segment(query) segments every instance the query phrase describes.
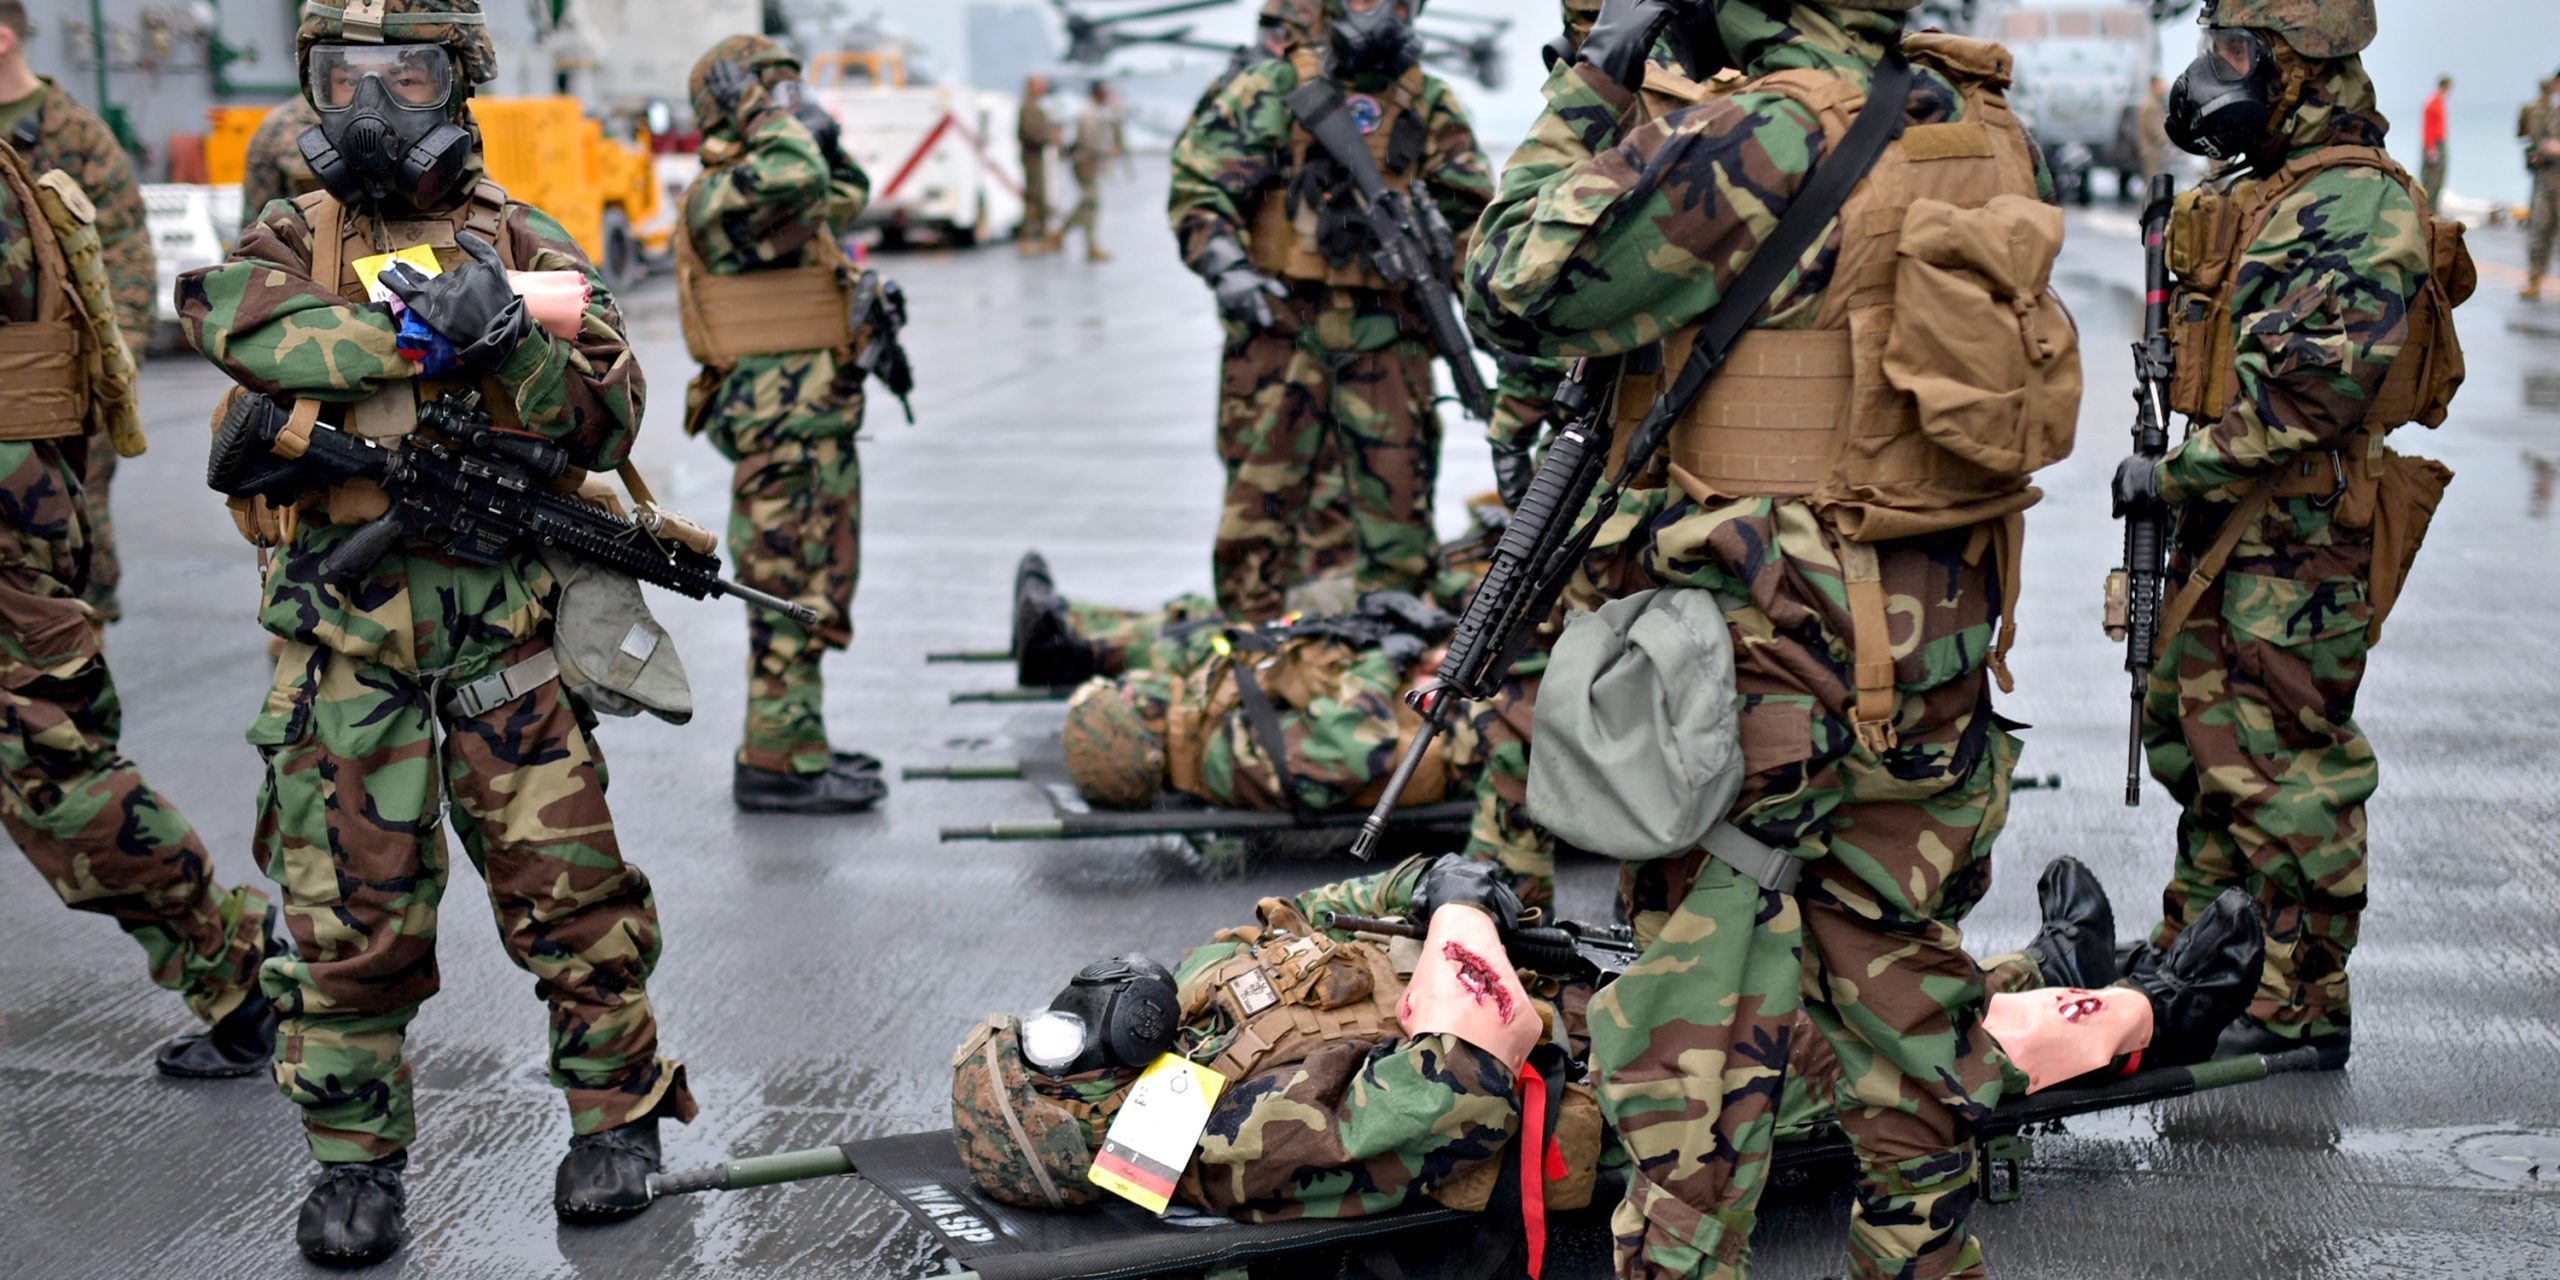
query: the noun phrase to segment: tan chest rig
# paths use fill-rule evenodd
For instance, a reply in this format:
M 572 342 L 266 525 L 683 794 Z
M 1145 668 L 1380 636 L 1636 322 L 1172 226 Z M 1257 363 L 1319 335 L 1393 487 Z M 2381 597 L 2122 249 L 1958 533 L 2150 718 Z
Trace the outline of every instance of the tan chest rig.
M 706 369 L 724 375 L 741 357 L 839 350 L 849 359 L 859 351 L 865 337 L 850 314 L 858 272 L 830 231 L 822 228 L 802 251 L 799 264 L 721 276 L 710 271 L 689 224 L 677 233 L 674 246 L 681 325 L 689 354 Z M 735 143 L 716 141 L 705 145 L 706 164 L 715 170 L 737 162 L 739 152 Z
M 1404 1036 L 1397 1010 L 1408 980 L 1381 944 L 1363 939 L 1340 941 L 1311 927 L 1288 899 L 1266 898 L 1257 907 L 1261 924 L 1221 931 L 1213 941 L 1244 943 L 1248 949 L 1192 978 L 1181 993 L 1184 1025 L 1197 1028 L 1212 1019 L 1217 1030 L 1187 1053 L 1236 1083 L 1264 1070 L 1300 1062 L 1326 1043 L 1395 1040 Z M 1551 1210 L 1586 1207 L 1593 1193 L 1606 1125 L 1589 1085 L 1550 1081 L 1564 1096 L 1553 1137 L 1565 1160 L 1568 1176 L 1545 1183 L 1545 1202 Z M 1501 1173 L 1498 1160 L 1434 1190 L 1434 1200 L 1471 1213 L 1486 1208 Z M 1526 974 L 1542 1018 L 1567 1018 L 1551 983 Z M 1501 1161 L 1518 1159 L 1517 1142 Z M 1185 1179 L 1200 1177 L 1196 1164 Z
M 2207 429 L 2230 413 L 2239 395 L 2235 324 L 2240 262 L 2285 202 L 2321 173 L 2342 168 L 2373 168 L 2403 186 L 2426 233 L 2429 276 L 2407 305 L 2407 335 L 2356 432 L 2337 451 L 2299 455 L 2241 500 L 2170 605 L 2159 633 L 2161 647 L 2185 624 L 2244 536 L 2278 499 L 2303 498 L 2329 507 L 2338 525 L 2374 531 L 2375 549 L 2369 595 L 2373 610 L 2367 641 L 2376 642 L 2452 473 L 2439 462 L 2399 454 L 2384 443 L 2389 432 L 2412 422 L 2431 428 L 2441 425 L 2468 371 L 2452 312 L 2476 290 L 2477 274 L 2461 223 L 2432 216 L 2423 190 L 2385 151 L 2375 147 L 2343 145 L 2308 151 L 2264 178 L 2246 178 L 2223 190 L 2196 188 L 2180 194 L 2170 227 L 2168 258 L 2174 281 L 2170 306 L 2170 333 L 2177 361 L 2169 408 L 2190 418 L 2191 429 Z
M 1248 237 L 1249 257 L 1256 268 L 1278 278 L 1342 288 L 1359 288 L 1384 291 L 1393 287 L 1361 256 L 1337 268 L 1318 250 L 1320 211 L 1308 200 L 1291 213 L 1288 178 L 1304 170 L 1317 146 L 1311 134 L 1292 117 L 1284 175 L 1263 188 L 1255 201 Z M 1399 120 L 1418 109 L 1427 80 L 1421 67 L 1408 70 L 1382 94 L 1369 95 L 1381 108 L 1381 116 L 1363 137 L 1389 191 L 1412 193 L 1424 162 L 1418 157 L 1409 169 L 1390 168 L 1388 154 Z M 1290 60 L 1302 83 L 1323 74 L 1318 53 L 1302 45 L 1291 51 Z
M 36 310 L 32 318 L 0 324 L 0 395 L 8 398 L 10 412 L 0 416 L 0 440 L 20 441 L 84 436 L 101 417 L 111 391 L 100 383 L 98 341 L 61 237 L 48 217 L 38 183 L 58 180 L 56 173 L 39 180 L 16 150 L 0 146 L 0 177 L 19 209 L 30 240 Z
M 2048 284 L 2060 233 L 2058 214 L 2038 212 L 2035 150 L 2005 99 L 2011 60 L 1996 44 L 1925 32 L 1902 41 L 1911 62 L 1944 74 L 1963 99 L 1958 121 L 1907 126 L 1841 208 L 1835 268 L 1809 329 L 1752 329 L 1737 342 L 1721 372 L 1673 428 L 1666 449 L 1673 481 L 1699 501 L 1762 497 L 1800 500 L 1820 514 L 1838 550 L 1851 616 L 1857 735 L 1878 753 L 1895 745 L 1895 671 L 1876 543 L 1973 528 L 1969 560 L 1991 555 L 2002 586 L 2002 628 L 1988 665 L 2006 690 L 2005 656 L 2015 639 L 2023 512 L 2042 497 L 2026 475 L 2070 453 L 2081 385 L 2075 326 Z M 1865 100 L 1865 89 L 1837 75 L 1805 69 L 1701 85 L 1656 67 L 1638 102 L 1652 115 L 1734 93 L 1778 93 L 1816 116 L 1833 155 Z M 1624 379 L 1618 393 L 1617 439 L 1622 444 L 1689 357 L 1696 326 L 1664 339 L 1660 359 Z

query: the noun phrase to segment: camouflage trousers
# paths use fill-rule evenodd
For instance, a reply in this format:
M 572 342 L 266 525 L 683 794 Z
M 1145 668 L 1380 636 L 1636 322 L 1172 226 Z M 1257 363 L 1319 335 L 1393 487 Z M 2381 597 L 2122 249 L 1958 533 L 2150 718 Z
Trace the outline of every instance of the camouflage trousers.
M 22 565 L 0 569 L 0 737 L 0 824 L 68 907 L 110 917 L 142 946 L 154 982 L 183 996 L 191 1012 L 210 1024 L 236 1009 L 251 991 L 264 947 L 267 898 L 253 888 L 224 889 L 212 879 L 212 858 L 186 818 L 158 794 L 118 749 L 122 711 L 90 611 L 55 576 Z M 15 516 L 47 501 L 24 491 L 24 465 L 9 484 Z M 70 502 L 55 487 L 51 504 L 67 513 Z
M 856 444 L 850 436 L 756 438 L 743 430 L 734 472 L 728 540 L 739 581 L 815 609 L 818 623 L 807 627 L 770 610 L 749 606 L 748 706 L 739 763 L 772 772 L 819 773 L 831 767 L 831 749 L 824 722 L 823 656 L 849 647 L 853 632 L 851 610 L 859 575 L 860 475 Z
M 89 529 L 88 585 L 83 595 L 102 622 L 112 623 L 121 619 L 120 595 L 121 567 L 110 503 L 110 490 L 121 455 L 102 437 L 87 447 L 83 486 Z
M 1071 234 L 1079 231 L 1083 233 L 1089 251 L 1099 251 L 1099 201 L 1101 178 L 1098 173 L 1089 177 L 1079 172 L 1076 177 L 1078 188 L 1078 199 L 1055 233 L 1055 242 L 1062 246 Z
M 2534 173 L 2530 201 L 2528 271 L 2532 276 L 2541 277 L 2549 274 L 2555 244 L 2560 242 L 2560 161 Z
M 1644 562 L 1653 581 L 1716 583 L 1736 642 L 1741 739 L 1748 773 L 1731 821 L 1759 840 L 1805 860 L 1797 894 L 1773 894 L 1700 852 L 1626 868 L 1620 896 L 1643 953 L 1592 1005 L 1593 1066 L 1603 1105 L 1637 1173 L 1612 1221 L 1622 1277 L 1743 1276 L 1799 1006 L 1845 1068 L 1834 1101 L 1859 1158 L 1847 1273 L 1856 1280 L 1924 1280 L 1982 1274 L 1981 1250 L 1964 1223 L 1975 1195 L 1974 1123 L 2002 1096 L 2004 1059 L 1978 1023 L 1986 993 L 1958 924 L 1989 888 L 1989 849 L 2004 824 L 2018 743 L 1990 714 L 1983 658 L 1993 586 L 1988 570 L 1960 555 L 1961 539 L 1878 547 L 1896 635 L 1899 743 L 1878 755 L 1851 729 L 1840 571 L 1800 506 L 1763 518 L 1696 511 L 1658 525 Z
M 2266 961 L 2249 1016 L 2287 1035 L 2326 1035 L 2350 1016 L 2347 963 L 2367 896 L 2367 829 L 2364 806 L 2378 784 L 2378 762 L 2352 715 L 2367 658 L 2369 548 L 2341 544 L 2312 554 L 2336 575 L 2302 577 L 2228 569 L 2169 643 L 2150 677 L 2143 731 L 2151 773 L 2180 804 L 2177 857 L 2152 942 L 2164 948 L 2226 888 L 2240 887 L 2257 900 L 2266 929 Z
M 1425 591 L 1434 570 L 1433 500 L 1440 442 L 1430 352 L 1410 337 L 1375 352 L 1337 352 L 1324 349 L 1302 334 L 1254 330 L 1230 341 L 1223 365 L 1219 447 L 1228 485 L 1212 561 L 1217 595 L 1227 615 L 1242 621 L 1265 621 L 1282 614 L 1287 591 L 1310 564 L 1309 534 L 1344 526 L 1317 503 L 1329 454 L 1340 478 L 1350 537 L 1351 565 L 1358 590 Z M 1307 310 L 1310 326 L 1320 323 L 1316 310 L 1292 299 L 1282 305 Z
M 280 885 L 299 955 L 270 958 L 261 979 L 285 1014 L 275 1056 L 278 1084 L 303 1111 L 309 1150 L 322 1163 L 378 1159 L 406 1149 L 416 1133 L 404 1031 L 439 985 L 436 957 L 438 910 L 451 872 L 442 833 L 445 816 L 487 887 L 503 945 L 549 1007 L 549 1079 L 565 1093 L 575 1132 L 590 1134 L 661 1114 L 688 1121 L 696 1111 L 679 1063 L 661 1057 L 646 984 L 661 951 L 654 901 L 646 877 L 623 859 L 605 797 L 606 767 L 585 719 L 555 680 L 474 718 L 429 708 L 448 691 L 411 670 L 288 639 L 262 715 L 250 735 L 266 761 L 255 840 L 269 876 Z M 448 661 L 457 618 L 419 627 L 419 665 L 431 671 Z M 548 643 L 538 638 L 505 655 L 517 662 Z
M 1048 233 L 1051 213 L 1049 200 L 1048 159 L 1046 151 L 1025 149 L 1020 155 L 1024 185 L 1024 212 L 1018 235 L 1026 243 L 1045 238 Z

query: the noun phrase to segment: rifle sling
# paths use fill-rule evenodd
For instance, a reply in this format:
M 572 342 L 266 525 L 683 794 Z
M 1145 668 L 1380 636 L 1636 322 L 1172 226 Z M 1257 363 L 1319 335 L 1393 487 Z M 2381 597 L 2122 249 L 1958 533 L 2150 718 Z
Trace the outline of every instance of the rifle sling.
M 1318 145 L 1344 167 L 1365 200 L 1374 205 L 1388 194 L 1384 179 L 1366 145 L 1361 143 L 1355 127 L 1349 125 L 1342 113 L 1347 103 L 1338 85 L 1329 79 L 1319 77 L 1302 85 L 1283 98 L 1287 107 Z M 1346 137 L 1344 129 L 1353 129 Z

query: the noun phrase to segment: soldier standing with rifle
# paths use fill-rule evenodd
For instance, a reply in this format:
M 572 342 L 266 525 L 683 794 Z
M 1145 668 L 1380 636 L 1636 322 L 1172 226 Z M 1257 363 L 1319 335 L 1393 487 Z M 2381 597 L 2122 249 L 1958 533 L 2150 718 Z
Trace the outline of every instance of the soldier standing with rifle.
M 2375 754 L 2352 717 L 2366 659 L 2451 472 L 2384 447 L 2385 433 L 2410 422 L 2441 423 L 2462 369 L 2450 313 L 2476 283 L 2458 225 L 2433 218 L 2424 193 L 2384 150 L 2386 127 L 2359 55 L 2377 33 L 2370 0 L 2208 0 L 2203 50 L 2170 94 L 2168 129 L 2180 148 L 2223 163 L 2202 188 L 2178 199 L 2168 230 L 2169 408 L 2190 418 L 2190 434 L 2161 458 L 2142 451 L 2119 464 L 2113 494 L 2119 515 L 2176 521 L 2158 650 L 2131 657 L 2149 675 L 2141 729 L 2151 772 L 2179 804 L 2178 849 L 2161 921 L 2128 965 L 2139 973 L 2227 887 L 2249 892 L 2267 921 L 2267 955 L 2258 998 L 2221 1043 L 2225 1053 L 2317 1046 L 2327 1067 L 2344 1065 L 2352 1042 L 2347 962 L 2367 898 L 2365 802 L 2376 785 Z
M 1794 1014 L 1800 1005 L 1844 1066 L 1840 1116 L 1861 1161 L 1846 1271 L 1855 1278 L 1983 1275 L 1982 1250 L 1965 1223 L 1978 1178 L 1973 1126 L 2002 1095 L 2004 1058 L 1980 1027 L 1987 985 L 1957 927 L 1983 892 L 2019 746 L 1990 705 L 2007 643 L 2023 509 L 2040 497 L 2025 475 L 2068 452 L 2079 387 L 2076 337 L 2045 285 L 2062 230 L 2037 153 L 2002 96 L 2010 60 L 1997 45 L 1900 29 L 1907 0 L 1607 0 L 1545 86 L 1549 107 L 1511 162 L 1468 267 L 1471 317 L 1504 350 L 1587 358 L 1566 399 L 1579 415 L 1551 447 L 1512 535 L 1582 512 L 1600 459 L 1624 451 L 1592 532 L 1626 551 L 1576 585 L 1577 604 L 1657 586 L 1714 591 L 1733 641 L 1744 782 L 1726 821 L 1743 838 L 1626 866 L 1620 895 L 1644 956 L 1593 1003 L 1594 1065 L 1604 1107 L 1633 1157 L 1635 1176 L 1613 1222 L 1621 1277 L 1744 1276 Z M 1647 121 L 1638 96 L 1657 37 L 1667 34 L 1694 82 L 1730 63 L 1744 72 L 1732 91 Z M 2026 410 L 2001 423 L 1968 417 L 1948 386 L 1989 375 Z M 1945 275 L 1897 265 L 1896 241 L 1932 243 Z M 1499 551 L 1479 600 L 1509 590 L 1510 558 Z M 1943 251 L 1965 242 L 2002 244 L 1998 262 Z M 1954 364 L 1956 352 L 2002 359 L 1996 375 Z M 1571 541 L 1531 572 L 1576 565 Z
M 821 659 L 852 643 L 851 610 L 859 571 L 860 473 L 855 441 L 863 420 L 866 347 L 885 348 L 895 334 L 858 332 L 855 301 L 860 281 L 839 240 L 868 202 L 869 178 L 841 148 L 837 123 L 804 92 L 798 59 L 766 36 L 733 36 L 707 50 L 691 73 L 692 106 L 706 136 L 703 173 L 685 195 L 676 251 L 680 308 L 688 349 L 704 366 L 687 390 L 686 431 L 704 435 L 735 466 L 729 539 L 742 579 L 816 611 L 814 627 L 762 608 L 749 607 L 749 692 L 744 738 L 734 764 L 733 800 L 753 812 L 844 813 L 869 809 L 887 793 L 876 758 L 832 749 L 824 723 Z
M 646 1208 L 662 1116 L 689 1121 L 696 1109 L 680 1064 L 661 1055 L 647 984 L 661 946 L 649 881 L 621 855 L 589 707 L 563 687 L 554 639 L 560 577 L 527 546 L 503 547 L 477 560 L 405 532 L 349 584 L 332 585 L 332 557 L 392 506 L 383 486 L 353 480 L 243 511 L 243 530 L 272 551 L 260 621 L 286 643 L 251 739 L 267 763 L 255 839 L 267 873 L 281 885 L 298 956 L 269 959 L 262 980 L 284 1010 L 275 1077 L 299 1108 L 319 1176 L 302 1207 L 295 1237 L 305 1255 L 328 1266 L 366 1265 L 396 1251 L 405 1237 L 402 1174 L 416 1127 L 404 1032 L 438 984 L 435 956 L 445 817 L 486 882 L 504 946 L 549 1004 L 550 1081 L 564 1092 L 573 1135 L 556 1176 L 554 1206 L 564 1222 L 622 1217 Z M 308 427 L 340 430 L 398 451 L 447 393 L 476 393 L 501 429 L 558 447 L 577 468 L 610 469 L 625 458 L 641 420 L 644 386 L 607 284 L 559 224 L 485 180 L 468 98 L 496 69 L 476 0 L 362 0 L 305 8 L 295 40 L 306 92 L 323 119 L 301 142 L 324 188 L 253 221 L 228 262 L 184 276 L 176 297 L 191 343 L 245 389 L 275 399 Z M 584 276 L 589 299 L 574 341 L 533 325 L 502 268 L 568 271 Z M 387 289 L 459 354 L 452 376 L 426 377 L 376 287 Z M 435 274 L 392 287 L 388 252 Z
M 1355 577 L 1360 590 L 1423 591 L 1433 570 L 1432 500 L 1440 436 L 1430 369 L 1436 345 L 1477 417 L 1491 413 L 1449 296 L 1450 264 L 1463 245 L 1445 229 L 1471 227 L 1492 189 L 1489 167 L 1451 90 L 1420 67 L 1415 0 L 1330 0 L 1326 47 L 1301 46 L 1232 77 L 1192 122 L 1175 148 L 1171 216 L 1187 264 L 1211 286 L 1230 328 L 1218 432 L 1229 488 L 1213 557 L 1218 600 L 1231 619 L 1262 622 L 1280 614 L 1310 517 L 1317 465 L 1333 443 L 1346 467 L 1356 543 Z

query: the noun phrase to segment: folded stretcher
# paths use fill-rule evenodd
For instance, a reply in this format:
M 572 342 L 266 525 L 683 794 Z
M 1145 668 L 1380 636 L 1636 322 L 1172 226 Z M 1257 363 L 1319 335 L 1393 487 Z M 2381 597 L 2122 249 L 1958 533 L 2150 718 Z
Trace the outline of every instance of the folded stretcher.
M 1121 1200 L 1061 1213 L 998 1204 L 980 1193 L 959 1161 L 950 1131 L 939 1130 L 758 1157 L 658 1176 L 652 1187 L 658 1196 L 743 1189 L 852 1173 L 879 1189 L 935 1240 L 951 1275 L 986 1280 L 1123 1280 L 1204 1272 L 1272 1258 L 1343 1248 L 1466 1224 L 1473 1215 L 1426 1204 L 1362 1219 L 1249 1224 L 1180 1207 L 1161 1219 Z M 2185 1067 L 2157 1067 L 2119 1078 L 2056 1088 L 2003 1103 L 1983 1125 L 1987 1200 L 2015 1199 L 2030 1131 L 2070 1117 L 2219 1089 L 2314 1067 L 2317 1051 L 2300 1049 L 2272 1055 L 2246 1055 Z M 1565 1218 L 1551 1242 L 1547 1274 L 1563 1278 L 1605 1272 L 1607 1211 L 1615 1195 L 1608 1178 L 1592 1209 Z M 1774 1172 L 1794 1180 L 1851 1165 L 1848 1140 L 1836 1131 L 1778 1147 Z M 1559 1249 L 1599 1255 L 1591 1267 L 1556 1256 Z

